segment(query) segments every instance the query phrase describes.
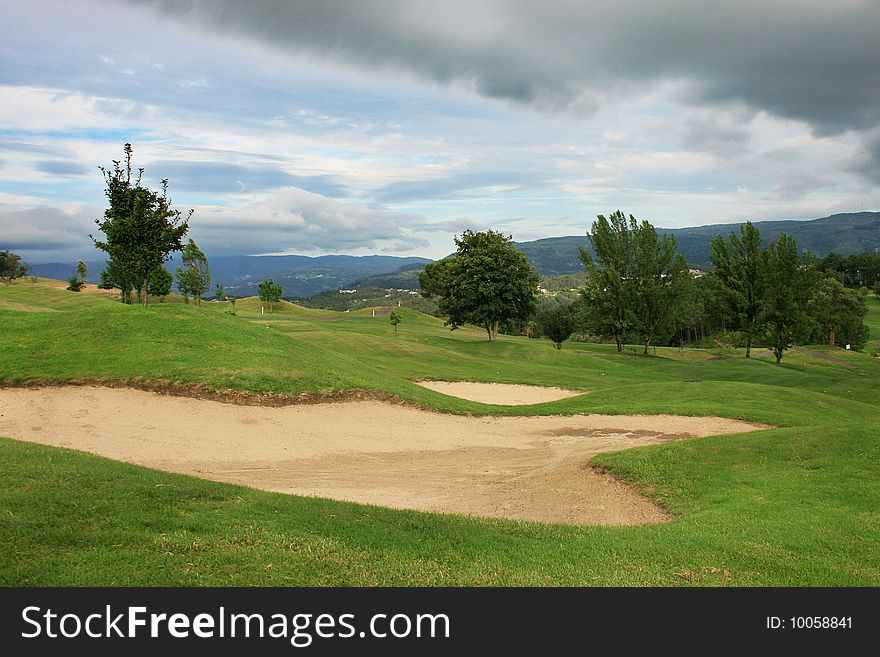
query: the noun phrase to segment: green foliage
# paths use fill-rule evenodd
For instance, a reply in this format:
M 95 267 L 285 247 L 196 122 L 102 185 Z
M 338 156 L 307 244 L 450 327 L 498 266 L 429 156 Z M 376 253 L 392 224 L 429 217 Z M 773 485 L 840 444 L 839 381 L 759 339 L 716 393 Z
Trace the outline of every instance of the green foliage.
M 645 355 L 659 331 L 670 332 L 679 327 L 679 316 L 692 296 L 692 279 L 684 255 L 676 253 L 677 245 L 675 238 L 667 234 L 659 238 L 653 226 L 645 220 L 635 230 L 634 240 L 635 252 L 635 293 L 632 297 L 635 305 L 634 312 L 637 323 L 637 328 L 643 337 Z
M 812 329 L 812 321 L 807 310 L 817 275 L 812 258 L 807 254 L 802 257 L 798 256 L 796 244 L 792 238 L 783 233 L 766 248 L 766 279 L 764 312 L 760 319 L 767 341 L 779 363 L 785 351 L 793 345 L 806 340 Z
M 167 193 L 168 180 L 162 180 L 162 190 L 160 194 L 143 186 L 141 182 L 143 169 L 139 169 L 136 179 L 132 180 L 132 144 L 124 144 L 125 161 L 124 168 L 119 161 L 114 161 L 112 171 L 101 168 L 106 184 L 105 194 L 109 203 L 103 221 L 96 219 L 96 223 L 105 236 L 105 240 L 98 240 L 92 237 L 96 247 L 107 252 L 120 270 L 124 270 L 126 281 L 134 279 L 139 281 L 138 289 L 145 291 L 148 287 L 150 274 L 176 251 L 182 248 L 182 240 L 188 230 L 188 222 L 192 209 L 184 221 L 179 210 L 172 209 Z M 141 294 L 143 305 L 147 305 L 148 294 Z
M 574 293 L 575 291 L 587 284 L 588 276 L 584 271 L 578 273 L 548 276 L 541 276 L 540 286 L 550 292 L 570 292 Z
M 259 297 L 261 301 L 269 304 L 270 308 L 270 314 L 274 309 L 274 303 L 275 303 L 281 300 L 282 292 L 282 288 L 281 284 L 275 284 L 273 279 L 265 279 L 259 285 Z
M 719 300 L 730 328 L 741 331 L 746 335 L 746 358 L 750 357 L 752 343 L 758 327 L 759 319 L 764 308 L 766 295 L 766 258 L 760 247 L 761 239 L 759 231 L 750 221 L 740 227 L 740 237 L 731 232 L 726 240 L 720 235 L 713 239 L 711 245 L 711 256 Z
M 832 252 L 818 262 L 816 268 L 827 275 L 836 278 L 847 287 L 875 287 L 880 286 L 880 254 L 873 252 L 868 252 L 859 254 L 841 255 L 840 253 Z
M 172 275 L 165 267 L 160 265 L 151 274 L 149 280 L 148 294 L 152 296 L 157 296 L 163 299 L 171 292 L 172 285 L 174 280 Z
M 119 289 L 122 296 L 122 302 L 126 304 L 132 304 L 132 290 L 140 290 L 143 283 L 135 273 L 127 269 L 122 260 L 116 258 L 112 258 L 107 261 L 104 269 L 99 276 L 99 289 Z
M 21 262 L 20 256 L 5 249 L 0 255 L 0 280 L 3 280 L 6 285 L 11 285 L 15 279 L 25 276 L 29 270 L 30 266 Z
M 831 345 L 841 346 L 850 345 L 852 349 L 859 350 L 863 349 L 867 342 L 869 334 L 869 328 L 864 322 L 869 310 L 864 297 L 857 290 L 845 288 L 838 279 L 826 277 L 817 283 L 814 289 L 807 309 L 817 327 L 816 338 Z
M 182 258 L 183 268 L 177 267 L 176 274 L 178 289 L 187 301 L 190 296 L 201 306 L 202 297 L 210 290 L 211 274 L 207 258 L 191 237 L 183 248 Z
M 393 327 L 394 327 L 394 331 L 395 335 L 398 335 L 398 324 L 400 324 L 402 318 L 401 313 L 394 309 L 389 316 L 389 320 Z
M 78 260 L 76 264 L 76 273 L 80 276 L 80 280 L 84 285 L 85 279 L 88 273 L 88 268 L 86 263 L 82 260 Z
M 342 311 L 384 306 L 391 304 L 413 309 L 428 314 L 439 316 L 438 304 L 436 298 L 427 299 L 420 293 L 412 294 L 408 291 L 399 291 L 395 289 L 370 287 L 358 287 L 354 293 L 343 293 L 338 290 L 331 290 L 309 297 L 297 300 L 296 303 L 308 308 Z
M 628 220 L 622 212 L 618 211 L 611 214 L 609 218 L 599 215 L 587 237 L 596 255 L 596 262 L 586 249 L 580 246 L 580 258 L 587 271 L 588 279 L 581 293 L 584 302 L 585 320 L 590 332 L 598 336 L 614 338 L 618 353 L 622 350 L 624 336 L 636 327 L 635 304 L 635 271 L 633 235 L 637 228 L 637 222 L 631 215 Z
M 220 301 L 224 300 L 225 296 L 223 288 L 218 282 L 216 285 L 215 294 L 215 298 L 219 301 Z
M 549 303 L 539 303 L 535 322 L 540 335 L 550 339 L 556 349 L 561 349 L 563 342 L 570 338 L 575 329 L 575 304 L 553 301 Z
M 641 334 L 646 354 L 659 331 L 671 331 L 678 327 L 674 319 L 685 304 L 690 293 L 691 277 L 684 257 L 676 252 L 676 239 L 668 235 L 659 238 L 653 226 L 644 219 L 640 224 L 631 214 L 628 218 L 618 210 L 607 218 L 600 214 L 587 237 L 596 256 L 595 261 L 589 251 L 581 247 L 580 256 L 588 274 L 587 283 L 580 292 L 584 303 L 584 320 L 590 332 L 599 336 L 613 338 L 620 352 L 627 334 Z
M 65 290 L 76 292 L 80 292 L 84 285 L 81 279 L 75 276 L 71 276 L 68 280 L 68 286 Z
M 425 298 L 438 297 L 440 314 L 447 317 L 446 323 L 453 331 L 467 322 L 485 328 L 490 341 L 496 341 L 500 324 L 518 320 L 526 322 L 533 311 L 539 277 L 524 255 L 515 248 L 511 238 L 495 231 L 477 232 L 468 230 L 455 239 L 457 250 L 455 255 L 427 265 L 418 278 Z

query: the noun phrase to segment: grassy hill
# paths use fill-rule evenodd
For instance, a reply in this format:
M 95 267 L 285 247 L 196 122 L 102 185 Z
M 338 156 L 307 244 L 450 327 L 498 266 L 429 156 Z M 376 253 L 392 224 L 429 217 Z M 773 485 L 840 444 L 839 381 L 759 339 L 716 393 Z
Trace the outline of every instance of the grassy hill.
M 55 382 L 105 382 L 204 395 L 331 396 L 357 390 L 449 413 L 480 415 L 603 413 L 716 415 L 760 421 L 776 427 L 762 432 L 678 442 L 602 455 L 593 462 L 641 489 L 679 517 L 667 524 L 629 527 L 571 527 L 412 512 L 268 493 L 149 470 L 73 451 L 0 439 L 0 585 L 21 585 L 875 585 L 880 584 L 880 514 L 880 449 L 876 428 L 880 419 L 880 358 L 822 346 L 787 355 L 780 366 L 767 359 L 745 360 L 740 352 L 658 348 L 656 358 L 604 345 L 569 343 L 559 352 L 548 342 L 504 335 L 491 344 L 480 329 L 447 330 L 441 320 L 405 308 L 397 337 L 386 317 L 373 317 L 370 309 L 348 313 L 315 310 L 284 303 L 271 316 L 259 315 L 258 299 L 221 303 L 126 306 L 100 296 L 23 283 L 0 288 L 0 381 L 15 385 Z M 590 394 L 535 406 L 499 407 L 449 397 L 412 384 L 418 378 L 558 385 Z M 880 339 L 880 303 L 871 298 L 872 341 Z

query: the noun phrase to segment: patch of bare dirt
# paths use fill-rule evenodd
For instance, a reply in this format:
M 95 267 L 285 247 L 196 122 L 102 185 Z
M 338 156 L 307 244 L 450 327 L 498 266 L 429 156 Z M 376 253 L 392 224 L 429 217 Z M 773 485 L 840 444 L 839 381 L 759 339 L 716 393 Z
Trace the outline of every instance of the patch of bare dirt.
M 139 465 L 277 492 L 317 496 L 399 508 L 569 524 L 636 524 L 661 522 L 669 518 L 662 509 L 621 482 L 588 466 L 589 459 L 598 453 L 692 437 L 754 430 L 764 427 L 736 420 L 711 417 L 579 415 L 575 416 L 480 418 L 447 415 L 373 400 L 277 407 L 235 405 L 136 390 L 81 386 L 0 389 L 0 435 L 43 444 L 76 449 Z

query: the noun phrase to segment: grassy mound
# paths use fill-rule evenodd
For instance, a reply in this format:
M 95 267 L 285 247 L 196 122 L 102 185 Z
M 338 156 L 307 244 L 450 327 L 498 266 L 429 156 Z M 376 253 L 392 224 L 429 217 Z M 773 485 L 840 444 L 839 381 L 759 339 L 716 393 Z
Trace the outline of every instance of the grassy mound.
M 323 584 L 876 585 L 880 582 L 880 514 L 880 447 L 876 429 L 880 415 L 880 358 L 822 346 L 788 354 L 779 366 L 770 359 L 743 359 L 742 353 L 660 348 L 654 358 L 604 345 L 568 344 L 559 352 L 548 342 L 503 336 L 491 344 L 477 328 L 450 332 L 438 319 L 405 309 L 397 337 L 386 316 L 311 310 L 282 303 L 270 317 L 247 317 L 259 301 L 238 300 L 234 317 L 229 304 L 126 306 L 102 298 L 22 283 L 0 290 L 0 379 L 6 383 L 93 382 L 287 396 L 340 394 L 351 389 L 386 395 L 447 412 L 482 414 L 663 413 L 724 416 L 765 422 L 778 427 L 764 432 L 690 441 L 603 455 L 593 461 L 637 486 L 681 517 L 667 525 L 623 528 L 572 528 L 415 513 L 271 494 L 151 471 L 74 452 L 0 440 L 0 584 L 178 585 Z M 527 407 L 495 407 L 441 395 L 409 383 L 414 379 L 463 380 L 552 385 L 586 391 L 583 396 Z M 871 298 L 872 341 L 880 340 L 880 303 Z

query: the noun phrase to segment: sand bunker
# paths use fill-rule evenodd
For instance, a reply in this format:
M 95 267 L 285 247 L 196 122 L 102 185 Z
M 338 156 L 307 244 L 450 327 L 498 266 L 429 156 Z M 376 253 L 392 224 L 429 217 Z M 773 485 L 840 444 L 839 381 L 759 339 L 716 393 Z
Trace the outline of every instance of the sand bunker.
M 584 394 L 584 392 L 573 391 L 555 387 L 547 387 L 530 385 L 470 382 L 416 381 L 417 385 L 448 395 L 486 404 L 507 405 L 526 405 L 554 401 Z
M 36 389 L 0 389 L 0 436 L 82 450 L 139 465 L 278 492 L 323 497 L 401 508 L 572 524 L 633 524 L 661 522 L 669 518 L 659 507 L 610 476 L 598 473 L 585 464 L 596 453 L 690 437 L 755 430 L 760 426 L 736 420 L 709 417 L 580 415 L 564 417 L 476 418 L 446 415 L 380 402 L 355 402 L 275 408 L 240 406 L 134 390 L 91 387 L 56 387 Z

